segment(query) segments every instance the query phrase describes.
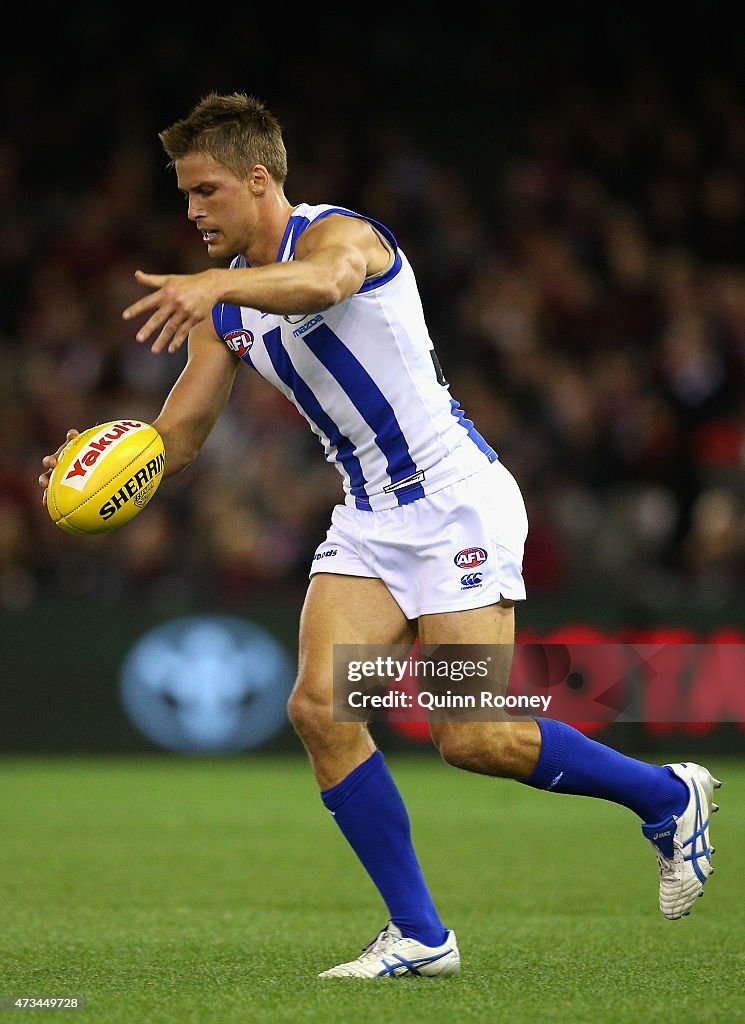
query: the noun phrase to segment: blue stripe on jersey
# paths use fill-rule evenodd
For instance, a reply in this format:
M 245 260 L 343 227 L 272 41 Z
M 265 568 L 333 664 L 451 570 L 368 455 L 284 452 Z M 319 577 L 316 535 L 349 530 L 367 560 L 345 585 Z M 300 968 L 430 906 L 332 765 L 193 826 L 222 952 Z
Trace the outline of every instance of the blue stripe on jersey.
M 411 457 L 408 445 L 397 420 L 393 409 L 365 368 L 326 324 L 319 324 L 304 339 L 307 346 L 338 382 L 356 408 L 374 432 L 377 445 L 387 460 L 387 471 L 392 483 L 405 479 L 417 473 L 417 469 Z M 404 486 L 395 492 L 399 506 L 424 496 L 424 489 L 420 483 Z
M 300 234 L 303 232 L 310 222 L 309 218 L 302 216 L 297 216 L 291 215 L 285 230 L 280 244 L 275 262 L 282 262 L 285 249 L 288 239 L 291 235 L 291 241 L 288 258 L 294 254 L 295 243 Z
M 464 412 L 455 399 L 451 399 L 451 412 L 458 421 L 466 430 L 469 437 L 486 456 L 490 463 L 497 461 L 498 457 L 496 453 L 476 429 L 473 422 L 466 417 Z
M 293 394 L 297 402 L 317 427 L 328 437 L 329 441 L 336 449 L 338 458 L 350 479 L 351 491 L 358 509 L 370 511 L 371 505 L 365 489 L 365 480 L 360 463 L 354 452 L 353 445 L 323 409 L 314 394 L 297 372 L 282 344 L 281 337 L 281 328 L 277 327 L 263 336 L 265 347 L 276 373 Z

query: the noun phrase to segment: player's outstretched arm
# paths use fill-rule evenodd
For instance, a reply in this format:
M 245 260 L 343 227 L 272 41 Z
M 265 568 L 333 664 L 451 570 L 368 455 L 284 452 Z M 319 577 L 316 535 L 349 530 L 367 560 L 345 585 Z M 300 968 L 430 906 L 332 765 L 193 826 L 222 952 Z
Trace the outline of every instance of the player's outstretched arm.
M 368 222 L 343 215 L 332 215 L 312 225 L 300 236 L 293 261 L 238 269 L 211 269 L 191 275 L 157 275 L 136 271 L 136 280 L 154 290 L 124 310 L 123 317 L 128 320 L 146 313 L 150 316 L 136 334 L 137 342 L 145 342 L 158 332 L 152 347 L 153 352 L 176 351 L 196 324 L 209 317 L 213 307 L 221 302 L 250 307 L 269 313 L 288 314 L 308 314 L 325 310 L 354 294 L 368 276 L 383 269 L 390 255 Z

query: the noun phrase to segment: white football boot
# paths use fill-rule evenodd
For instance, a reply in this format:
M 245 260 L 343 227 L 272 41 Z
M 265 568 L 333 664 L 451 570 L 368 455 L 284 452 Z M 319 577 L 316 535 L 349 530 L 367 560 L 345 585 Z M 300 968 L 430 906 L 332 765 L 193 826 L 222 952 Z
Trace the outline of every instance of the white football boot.
M 397 926 L 390 922 L 373 941 L 364 948 L 361 956 L 356 960 L 336 966 L 319 974 L 320 978 L 354 977 L 367 979 L 412 976 L 444 977 L 458 974 L 460 970 L 460 957 L 454 931 L 448 931 L 446 940 L 442 945 L 434 947 L 425 946 L 415 939 L 403 937 Z
M 703 895 L 703 886 L 714 870 L 711 864 L 711 855 L 715 851 L 709 844 L 709 823 L 711 812 L 720 809 L 713 801 L 713 791 L 722 785 L 706 768 L 694 763 L 679 763 L 665 766 L 686 783 L 689 791 L 688 805 L 680 817 L 672 816 L 664 822 L 654 825 L 644 824 L 641 831 L 652 845 L 658 860 L 660 879 L 659 900 L 660 910 L 667 919 L 674 920 L 688 915 L 697 898 Z

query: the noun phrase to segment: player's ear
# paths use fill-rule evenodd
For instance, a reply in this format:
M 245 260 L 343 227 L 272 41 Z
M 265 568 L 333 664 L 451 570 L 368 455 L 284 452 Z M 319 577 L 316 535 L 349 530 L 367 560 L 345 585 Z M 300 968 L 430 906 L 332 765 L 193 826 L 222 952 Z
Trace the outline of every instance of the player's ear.
M 255 196 L 263 195 L 270 186 L 272 181 L 271 176 L 265 166 L 260 164 L 256 164 L 249 170 L 248 183 L 250 189 Z

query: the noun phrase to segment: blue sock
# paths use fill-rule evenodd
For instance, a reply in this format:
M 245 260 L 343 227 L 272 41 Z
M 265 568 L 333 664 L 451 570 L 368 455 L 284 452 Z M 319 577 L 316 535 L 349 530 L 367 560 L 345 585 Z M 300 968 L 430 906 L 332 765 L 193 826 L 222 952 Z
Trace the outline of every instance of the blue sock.
M 428 946 L 437 946 L 445 941 L 447 933 L 438 915 L 423 877 L 411 840 L 409 817 L 402 799 L 388 769 L 381 751 L 377 750 L 339 783 L 330 789 L 321 792 L 322 800 L 378 889 L 388 908 L 391 920 L 405 936 L 414 938 Z
M 561 793 L 597 797 L 618 803 L 631 809 L 646 823 L 658 823 L 684 811 L 690 797 L 685 783 L 664 766 L 651 765 L 627 756 L 587 737 L 576 729 L 562 722 L 544 718 L 536 718 L 542 737 L 541 751 L 535 769 L 526 784 L 536 788 Z

